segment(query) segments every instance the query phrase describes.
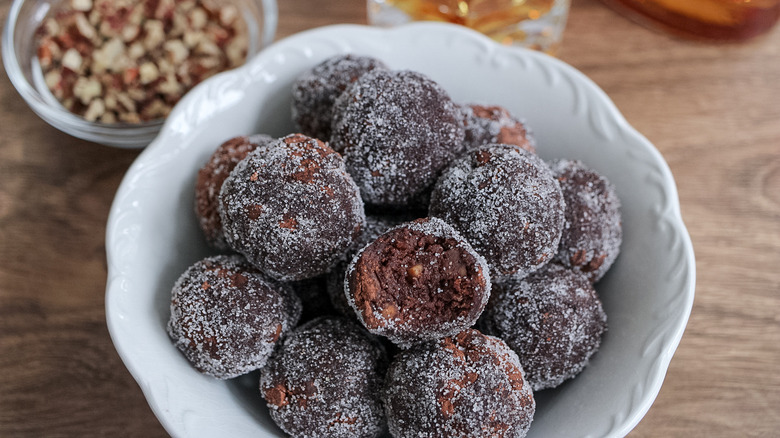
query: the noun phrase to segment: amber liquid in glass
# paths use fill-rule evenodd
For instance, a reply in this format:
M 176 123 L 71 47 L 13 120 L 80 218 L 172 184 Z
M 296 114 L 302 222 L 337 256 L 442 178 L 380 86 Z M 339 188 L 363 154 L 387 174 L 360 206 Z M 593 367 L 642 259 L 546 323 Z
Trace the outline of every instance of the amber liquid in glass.
M 780 0 L 602 0 L 607 4 L 631 18 L 641 23 L 660 28 L 678 36 L 699 39 L 719 41 L 739 41 L 748 39 L 764 33 L 774 26 L 780 17 Z
M 530 34 L 539 32 L 543 38 L 558 39 L 558 35 L 553 35 L 557 26 L 544 24 L 545 19 L 549 18 L 556 3 L 565 3 L 568 7 L 568 1 L 554 0 L 385 0 L 380 2 L 383 8 L 393 8 L 402 12 L 408 17 L 408 21 L 442 21 L 466 26 L 482 33 L 504 44 L 521 44 L 539 36 Z M 532 48 L 552 52 L 558 47 L 544 47 L 544 42 L 535 46 L 531 43 Z M 536 21 L 539 26 L 529 25 Z M 565 25 L 565 13 L 562 20 Z

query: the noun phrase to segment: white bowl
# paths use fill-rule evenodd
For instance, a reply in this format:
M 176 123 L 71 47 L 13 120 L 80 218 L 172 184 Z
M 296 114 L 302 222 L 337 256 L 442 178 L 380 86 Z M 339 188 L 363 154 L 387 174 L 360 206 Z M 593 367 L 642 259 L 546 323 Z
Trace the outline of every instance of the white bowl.
M 554 58 L 532 51 L 501 46 L 465 28 L 443 24 L 419 23 L 389 30 L 349 25 L 316 29 L 287 38 L 269 47 L 243 67 L 208 80 L 187 95 L 171 113 L 158 136 L 129 169 L 116 195 L 107 226 L 108 280 L 106 302 L 107 323 L 116 348 L 166 430 L 174 436 L 206 437 L 283 436 L 270 419 L 253 375 L 224 382 L 197 373 L 169 340 L 164 327 L 169 317 L 170 290 L 175 280 L 190 264 L 209 254 L 193 214 L 193 188 L 197 170 L 219 143 L 233 136 L 261 132 L 280 137 L 293 131 L 290 119 L 291 84 L 299 74 L 331 55 L 347 52 L 374 55 L 393 68 L 419 70 L 440 83 L 457 102 L 496 103 L 527 119 L 538 141 L 538 153 L 544 158 L 578 158 L 608 177 L 616 187 L 623 206 L 624 238 L 621 255 L 598 287 L 610 325 L 599 351 L 584 372 L 557 389 L 537 393 L 538 409 L 528 437 L 596 437 L 625 435 L 642 419 L 659 391 L 669 363 L 683 333 L 694 299 L 695 267 L 692 246 L 681 218 L 675 185 L 670 170 L 657 150 L 627 123 L 603 91 L 581 73 Z

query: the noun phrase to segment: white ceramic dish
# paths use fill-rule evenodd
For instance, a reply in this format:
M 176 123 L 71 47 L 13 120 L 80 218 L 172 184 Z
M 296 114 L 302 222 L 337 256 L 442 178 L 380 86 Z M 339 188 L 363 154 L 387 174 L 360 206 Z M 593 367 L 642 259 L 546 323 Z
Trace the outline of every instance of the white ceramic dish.
M 609 319 L 609 330 L 589 367 L 579 376 L 555 390 L 538 393 L 538 409 L 528 437 L 601 437 L 624 436 L 638 423 L 654 401 L 687 322 L 694 296 L 695 266 L 691 242 L 680 216 L 678 199 L 672 175 L 659 152 L 627 123 L 606 95 L 581 73 L 553 58 L 535 52 L 501 46 L 476 33 L 451 25 L 423 23 L 389 30 L 356 26 L 334 26 L 305 32 L 275 43 L 239 70 L 220 75 L 198 86 L 173 110 L 157 138 L 131 166 L 116 195 L 107 226 L 108 280 L 106 302 L 107 323 L 115 346 L 166 430 L 174 436 L 205 437 L 282 436 L 270 419 L 257 390 L 256 375 L 225 382 L 205 377 L 193 369 L 168 339 L 164 328 L 169 315 L 170 290 L 176 278 L 192 263 L 210 253 L 203 240 L 193 214 L 193 186 L 197 170 L 220 142 L 236 135 L 263 132 L 278 136 L 292 132 L 289 107 L 291 83 L 299 74 L 329 56 L 345 52 L 374 55 L 396 69 L 409 68 L 426 73 L 441 84 L 456 101 L 500 104 L 527 119 L 538 140 L 539 154 L 546 159 L 561 157 L 580 159 L 608 177 L 615 184 L 623 205 L 624 240 L 621 254 L 613 268 L 597 286 Z

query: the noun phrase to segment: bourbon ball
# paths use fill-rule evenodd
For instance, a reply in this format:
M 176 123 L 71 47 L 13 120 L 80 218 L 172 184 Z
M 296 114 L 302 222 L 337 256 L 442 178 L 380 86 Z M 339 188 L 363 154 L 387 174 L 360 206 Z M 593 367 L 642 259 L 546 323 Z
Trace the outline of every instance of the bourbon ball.
M 227 379 L 248 373 L 264 366 L 278 340 L 295 326 L 301 313 L 301 303 L 289 288 L 266 277 L 252 266 L 240 255 L 220 255 L 206 258 L 194 264 L 185 271 L 176 282 L 172 290 L 171 313 L 167 328 L 169 334 L 176 346 L 199 372 L 221 379 Z
M 561 241 L 555 259 L 565 266 L 585 273 L 593 283 L 600 280 L 612 265 L 619 254 L 622 238 L 621 205 L 614 186 L 603 176 L 579 161 L 561 159 L 551 162 L 550 166 L 561 187 L 566 206 L 564 226 Z
M 484 332 L 501 338 L 518 354 L 526 372 L 526 376 L 534 391 L 555 387 L 580 373 L 600 346 L 601 337 L 607 327 L 606 318 L 601 302 L 588 278 L 581 273 L 551 262 L 543 271 L 532 274 L 524 279 L 495 285 L 493 295 L 480 321 L 480 326 Z
M 299 327 L 286 337 L 261 373 L 260 391 L 266 401 L 272 419 L 285 432 L 291 436 L 303 438 L 363 438 L 378 437 L 387 429 L 380 398 L 380 392 L 387 364 L 387 358 L 381 344 L 356 323 L 343 318 L 318 318 Z
M 427 343 L 419 344 L 398 354 L 390 365 L 382 395 L 391 436 L 398 438 L 478 437 L 504 437 L 521 438 L 525 436 L 532 422 L 535 411 L 535 401 L 530 387 L 524 377 L 523 368 L 516 354 L 500 339 L 485 335 L 476 330 L 468 329 L 454 336 Z
M 517 146 L 529 151 L 535 153 L 535 140 L 525 122 L 515 116 L 505 108 L 497 105 L 485 105 L 472 104 L 460 106 L 464 115 L 465 131 L 464 147 L 467 151 L 488 144 L 508 144 Z
M 384 63 L 372 57 L 351 54 L 334 56 L 327 59 L 306 72 L 297 79 L 293 85 L 292 94 L 292 118 L 294 122 L 304 134 L 326 141 L 330 138 L 333 105 L 336 99 L 348 86 L 364 74 L 375 69 L 388 69 Z
M 345 169 L 341 156 L 321 141 L 299 134 L 292 134 L 256 149 L 237 165 L 223 184 L 220 194 L 220 213 L 227 242 L 262 271 L 274 278 L 283 281 L 296 281 L 324 274 L 353 244 L 364 226 L 365 216 L 359 190 Z
M 457 106 L 437 83 L 420 73 L 409 71 L 374 70 L 358 79 L 335 101 L 330 145 L 343 155 L 347 169 L 360 188 L 364 201 L 373 206 L 403 208 L 421 197 L 424 191 L 432 186 L 439 174 L 459 152 L 464 136 L 462 116 Z
M 437 218 L 424 218 L 400 225 L 383 234 L 356 255 L 347 270 L 345 281 L 346 297 L 361 323 L 372 333 L 384 336 L 396 344 L 407 346 L 413 343 L 452 335 L 475 324 L 489 297 L 491 284 L 487 266 L 483 258 L 449 225 Z
M 486 145 L 468 152 L 455 160 L 438 181 L 432 193 L 429 214 L 441 218 L 462 234 L 487 261 L 495 280 L 510 276 L 520 278 L 538 269 L 550 261 L 557 251 L 562 231 L 564 218 L 564 202 L 560 187 L 546 163 L 534 154 L 512 145 Z
M 230 139 L 221 144 L 213 153 L 205 164 L 199 169 L 195 187 L 195 212 L 207 242 L 212 247 L 222 251 L 230 249 L 224 237 L 221 221 L 218 210 L 220 189 L 224 181 L 237 164 L 259 145 L 273 141 L 272 137 L 262 134 L 248 136 L 241 136 Z

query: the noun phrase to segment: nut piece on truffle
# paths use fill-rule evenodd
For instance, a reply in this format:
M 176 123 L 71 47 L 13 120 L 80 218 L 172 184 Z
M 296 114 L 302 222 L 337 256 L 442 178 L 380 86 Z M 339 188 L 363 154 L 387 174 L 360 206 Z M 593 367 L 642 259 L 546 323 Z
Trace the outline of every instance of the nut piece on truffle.
M 365 223 L 365 216 L 359 190 L 345 169 L 341 156 L 321 141 L 299 134 L 291 134 L 255 150 L 239 163 L 223 184 L 220 194 L 220 213 L 227 242 L 262 271 L 274 278 L 283 281 L 296 281 L 324 274 L 354 243 Z
M 427 77 L 417 72 L 403 71 L 375 70 L 364 75 L 352 84 L 335 102 L 330 145 L 343 155 L 347 169 L 360 188 L 364 201 L 371 205 L 381 207 L 403 208 L 423 195 L 424 191 L 434 184 L 439 174 L 460 151 L 464 135 L 462 114 L 443 88 Z
M 301 313 L 301 302 L 287 287 L 268 279 L 238 255 L 225 256 L 221 255 L 206 258 L 194 264 L 182 274 L 172 289 L 171 314 L 167 329 L 175 344 L 196 369 L 205 374 L 221 379 L 228 379 L 242 375 L 262 367 L 272 352 L 278 340 L 295 326 Z
M 460 106 L 464 116 L 465 130 L 465 137 L 464 141 L 465 149 L 469 150 L 489 144 L 506 144 L 515 145 L 535 154 L 535 141 L 524 121 L 516 117 L 503 107 L 495 105 L 488 106 L 472 104 Z
M 195 188 L 195 212 L 202 230 L 209 245 L 219 250 L 228 250 L 229 246 L 225 240 L 218 209 L 220 189 L 224 181 L 237 164 L 259 145 L 269 143 L 274 140 L 263 133 L 251 136 L 241 136 L 230 139 L 221 144 L 214 152 L 198 173 Z
M 380 61 L 371 57 L 349 54 L 335 56 L 327 59 L 306 72 L 293 83 L 292 96 L 292 119 L 298 126 L 302 133 L 328 142 L 331 134 L 332 108 L 335 101 L 346 88 L 364 74 L 375 69 L 387 69 L 386 65 Z
M 419 341 L 434 339 L 455 334 L 475 324 L 490 295 L 490 279 L 486 261 L 451 227 L 438 218 L 424 218 L 400 225 L 382 235 L 358 253 L 348 267 L 345 280 L 346 298 L 361 322 L 372 333 L 382 335 L 399 345 L 406 346 Z
M 269 407 L 271 418 L 287 433 L 295 437 L 306 438 L 363 438 L 378 437 L 387 428 L 380 400 L 380 392 L 387 364 L 387 358 L 381 344 L 356 323 L 343 318 L 319 318 L 300 326 L 282 341 L 280 346 L 261 373 L 260 390 Z
M 581 372 L 600 345 L 601 337 L 606 328 L 606 315 L 593 287 L 584 274 L 568 269 L 552 262 L 543 270 L 518 281 L 495 285 L 493 295 L 480 321 L 480 326 L 484 332 L 502 338 L 518 355 L 526 373 L 526 377 L 534 391 L 555 387 Z
M 522 367 L 516 354 L 500 339 L 484 335 L 476 330 L 468 329 L 455 336 L 416 346 L 399 354 L 393 361 L 388 371 L 382 396 L 391 434 L 395 438 L 482 437 L 505 437 L 520 438 L 525 437 L 535 414 L 535 401 L 530 387 L 525 380 Z
M 612 265 L 619 254 L 622 238 L 621 205 L 614 186 L 603 176 L 580 162 L 562 159 L 551 162 L 550 166 L 561 187 L 566 206 L 564 228 L 558 251 L 555 259 L 565 266 L 585 273 L 593 283 L 600 280 Z
M 430 216 L 440 217 L 462 234 L 487 261 L 495 282 L 505 277 L 521 278 L 540 268 L 551 260 L 557 251 L 563 227 L 564 203 L 560 187 L 546 163 L 534 154 L 512 145 L 486 145 L 468 152 L 457 159 L 444 172 L 433 190 L 429 212 Z

